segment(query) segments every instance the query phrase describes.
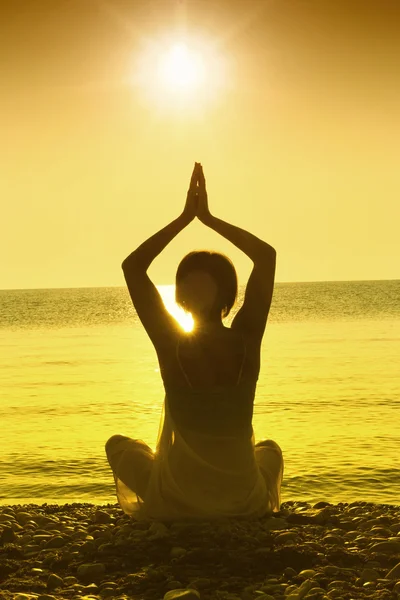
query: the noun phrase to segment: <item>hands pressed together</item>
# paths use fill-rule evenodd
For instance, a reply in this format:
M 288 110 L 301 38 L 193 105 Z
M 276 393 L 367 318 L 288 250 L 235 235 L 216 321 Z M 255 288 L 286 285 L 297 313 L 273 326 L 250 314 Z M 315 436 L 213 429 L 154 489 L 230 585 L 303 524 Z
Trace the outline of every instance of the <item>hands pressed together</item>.
M 208 200 L 205 179 L 202 167 L 200 163 L 195 163 L 191 179 L 183 214 L 188 220 L 189 223 L 197 216 L 202 223 L 206 224 L 211 215 L 208 206 Z

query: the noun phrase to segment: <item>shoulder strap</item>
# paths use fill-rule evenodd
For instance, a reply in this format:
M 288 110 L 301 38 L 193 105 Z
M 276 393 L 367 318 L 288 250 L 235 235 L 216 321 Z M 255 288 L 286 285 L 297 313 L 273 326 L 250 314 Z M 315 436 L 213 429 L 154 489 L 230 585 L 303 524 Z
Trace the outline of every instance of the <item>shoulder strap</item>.
M 239 372 L 238 379 L 236 385 L 236 386 L 239 385 L 241 378 L 244 365 L 246 357 L 246 345 L 245 340 L 243 335 L 242 334 L 242 339 L 244 348 L 243 357 L 240 370 Z
M 178 363 L 182 372 L 183 373 L 188 384 L 191 388 L 193 387 L 183 367 L 179 357 L 179 349 L 180 339 L 178 336 L 178 339 L 176 347 L 176 355 Z

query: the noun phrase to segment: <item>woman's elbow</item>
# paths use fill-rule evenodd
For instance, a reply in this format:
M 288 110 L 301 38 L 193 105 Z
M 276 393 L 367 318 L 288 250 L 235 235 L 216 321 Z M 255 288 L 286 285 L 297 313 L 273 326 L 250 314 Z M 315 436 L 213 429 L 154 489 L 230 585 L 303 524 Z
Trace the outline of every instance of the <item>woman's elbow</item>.
M 268 259 L 271 259 L 271 257 L 275 259 L 277 254 L 275 248 L 270 245 L 266 243 L 265 244 L 262 255 Z
M 126 258 L 124 260 L 121 264 L 121 267 L 124 272 L 129 271 L 138 270 L 142 271 L 143 269 L 146 270 L 144 267 L 143 262 L 138 256 L 135 252 L 133 252 Z
M 132 255 L 130 255 L 124 259 L 121 264 L 121 267 L 123 271 L 125 271 L 129 268 L 131 268 L 134 262 L 133 258 L 132 260 Z

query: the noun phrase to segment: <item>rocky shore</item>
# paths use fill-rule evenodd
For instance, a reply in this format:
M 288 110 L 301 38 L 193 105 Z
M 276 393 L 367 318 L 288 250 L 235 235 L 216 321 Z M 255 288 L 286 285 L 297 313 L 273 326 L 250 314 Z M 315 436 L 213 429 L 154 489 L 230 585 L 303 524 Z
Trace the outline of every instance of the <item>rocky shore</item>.
M 24 505 L 0 506 L 0 599 L 13 600 L 97 599 L 134 600 L 287 600 L 353 599 L 374 598 L 382 600 L 400 598 L 400 506 L 376 504 L 361 502 L 332 504 L 320 502 L 312 506 L 305 502 L 284 502 L 279 513 L 256 520 L 221 520 L 213 522 L 135 522 L 123 513 L 118 505 L 71 504 L 59 505 Z

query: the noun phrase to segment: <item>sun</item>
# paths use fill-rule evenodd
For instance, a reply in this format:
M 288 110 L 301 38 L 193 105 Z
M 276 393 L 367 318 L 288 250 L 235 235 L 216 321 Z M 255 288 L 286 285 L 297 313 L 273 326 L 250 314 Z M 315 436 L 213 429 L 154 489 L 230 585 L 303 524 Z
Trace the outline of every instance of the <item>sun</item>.
M 132 82 L 139 97 L 160 109 L 179 110 L 203 109 L 205 106 L 222 98 L 222 91 L 227 88 L 227 82 L 229 78 L 227 62 L 223 52 L 216 42 L 210 39 L 195 37 L 175 38 L 171 36 L 152 39 L 143 39 L 135 54 Z
M 180 92 L 189 90 L 193 90 L 203 84 L 205 80 L 205 67 L 203 57 L 189 48 L 185 43 L 175 43 L 166 54 L 160 57 L 158 68 L 158 76 L 162 85 L 169 90 L 174 90 Z

